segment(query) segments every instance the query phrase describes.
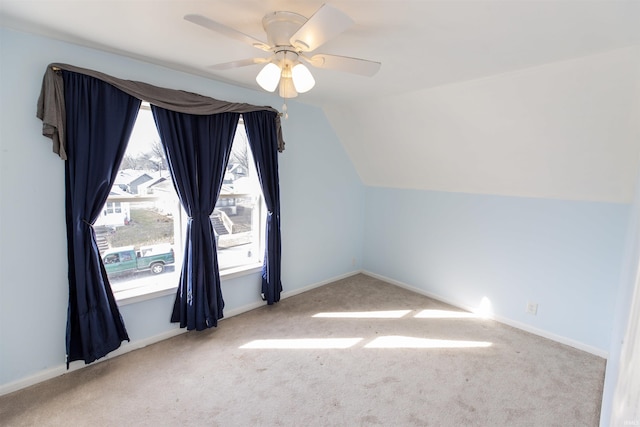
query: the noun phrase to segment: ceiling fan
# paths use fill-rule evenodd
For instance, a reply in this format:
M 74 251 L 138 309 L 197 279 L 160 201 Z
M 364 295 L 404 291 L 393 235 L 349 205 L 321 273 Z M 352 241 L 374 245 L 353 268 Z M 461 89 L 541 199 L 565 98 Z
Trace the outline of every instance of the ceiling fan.
M 185 14 L 184 19 L 208 29 L 248 44 L 263 51 L 272 53 L 267 57 L 260 57 L 237 60 L 212 66 L 211 69 L 222 70 L 258 64 L 266 64 L 258 74 L 255 81 L 264 89 L 272 93 L 279 85 L 279 95 L 283 98 L 292 98 L 313 88 L 315 81 L 310 71 L 303 63 L 304 62 L 314 67 L 342 71 L 365 76 L 373 76 L 382 65 L 378 62 L 356 58 L 318 53 L 307 55 L 354 24 L 354 21 L 341 11 L 325 3 L 308 19 L 300 14 L 284 11 L 268 13 L 261 21 L 267 36 L 267 43 L 198 14 Z

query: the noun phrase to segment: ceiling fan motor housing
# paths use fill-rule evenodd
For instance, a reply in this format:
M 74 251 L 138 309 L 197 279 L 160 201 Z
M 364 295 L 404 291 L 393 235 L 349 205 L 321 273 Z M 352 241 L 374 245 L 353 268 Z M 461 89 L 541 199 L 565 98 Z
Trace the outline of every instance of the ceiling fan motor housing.
M 307 18 L 297 13 L 281 11 L 266 14 L 262 21 L 263 27 L 267 35 L 268 44 L 275 47 L 275 51 L 281 50 L 277 47 L 289 47 L 291 51 L 296 52 L 295 47 L 291 45 L 290 38 L 307 22 Z

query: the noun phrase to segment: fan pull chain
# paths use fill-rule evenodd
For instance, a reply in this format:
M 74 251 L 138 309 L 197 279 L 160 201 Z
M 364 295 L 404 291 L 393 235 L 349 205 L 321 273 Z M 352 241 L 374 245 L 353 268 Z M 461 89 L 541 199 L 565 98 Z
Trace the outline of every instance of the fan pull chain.
M 283 100 L 283 105 L 282 109 L 285 121 L 287 118 L 288 120 L 288 109 L 286 103 L 288 86 L 286 85 L 285 84 L 282 92 Z M 283 53 L 283 58 L 284 58 L 281 65 L 282 70 L 283 70 L 281 75 L 284 76 L 284 72 L 287 67 L 287 53 L 286 49 Z M 291 77 L 289 73 L 288 77 Z M 281 85 L 283 84 L 281 80 Z

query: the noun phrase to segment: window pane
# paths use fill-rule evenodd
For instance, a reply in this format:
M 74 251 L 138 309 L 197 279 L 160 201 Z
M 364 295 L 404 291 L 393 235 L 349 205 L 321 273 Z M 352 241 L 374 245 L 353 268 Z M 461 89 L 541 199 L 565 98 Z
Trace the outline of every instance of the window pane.
M 164 154 L 151 112 L 148 108 L 141 108 L 118 174 L 101 216 L 94 226 L 97 240 L 114 294 L 119 298 L 132 293 L 140 294 L 177 286 L 180 268 L 175 267 L 181 262 L 181 213 L 178 200 L 171 180 Z
M 262 201 L 261 192 L 253 159 L 249 146 L 244 125 L 240 123 L 236 133 L 220 196 L 211 218 L 217 240 L 219 265 L 221 270 L 260 262 L 262 257 L 261 244 L 262 229 L 261 224 L 262 208 Z

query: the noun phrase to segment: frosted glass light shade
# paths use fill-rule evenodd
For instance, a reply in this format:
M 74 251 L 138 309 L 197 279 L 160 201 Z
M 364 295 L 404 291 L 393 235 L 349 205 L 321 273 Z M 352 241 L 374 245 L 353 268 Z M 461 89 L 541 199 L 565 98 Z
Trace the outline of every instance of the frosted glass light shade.
M 308 91 L 314 87 L 315 81 L 312 75 L 309 70 L 305 65 L 299 63 L 293 67 L 292 72 L 292 77 L 294 86 L 298 93 L 304 93 Z
M 276 88 L 280 80 L 280 76 L 281 72 L 280 67 L 273 63 L 268 63 L 263 68 L 257 76 L 256 81 L 263 89 L 269 92 L 273 92 Z
M 298 93 L 296 90 L 295 86 L 291 77 L 284 77 L 284 76 L 280 79 L 279 92 L 279 96 L 283 98 L 292 98 L 297 97 Z

